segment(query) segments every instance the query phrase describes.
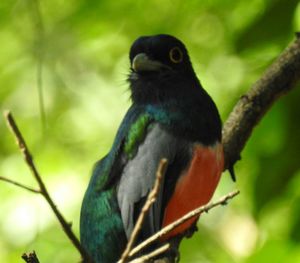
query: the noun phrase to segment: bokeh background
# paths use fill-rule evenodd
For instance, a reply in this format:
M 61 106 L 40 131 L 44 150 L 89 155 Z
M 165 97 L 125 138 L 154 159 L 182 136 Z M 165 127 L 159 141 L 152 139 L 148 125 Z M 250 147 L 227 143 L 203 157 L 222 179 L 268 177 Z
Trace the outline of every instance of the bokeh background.
M 37 166 L 55 201 L 68 220 L 73 222 L 73 229 L 78 235 L 79 215 L 81 201 L 88 182 L 93 163 L 100 158 L 109 150 L 119 124 L 130 104 L 129 94 L 126 79 L 128 72 L 128 51 L 132 42 L 140 35 L 163 33 L 173 34 L 183 40 L 189 50 L 194 67 L 203 85 L 214 98 L 224 121 L 241 94 L 247 90 L 262 74 L 267 67 L 294 38 L 294 32 L 300 29 L 300 3 L 295 0 L 253 0 L 249 1 L 209 0 L 121 1 L 47 0 L 6 0 L 0 2 L 0 108 L 12 110 L 33 154 Z M 220 207 L 203 216 L 199 223 L 199 231 L 194 237 L 183 242 L 181 248 L 181 262 L 225 263 L 230 262 L 258 262 L 291 263 L 300 262 L 300 86 L 275 104 L 255 130 L 242 155 L 242 159 L 236 166 L 237 182 L 233 183 L 225 172 L 214 198 L 239 188 L 242 193 L 225 207 Z M 20 256 L 23 252 L 35 250 L 42 262 L 78 262 L 79 255 L 64 234 L 57 221 L 42 197 L 0 181 L 0 262 L 21 262 Z M 2 117 L 0 123 L 0 175 L 16 180 L 32 187 L 36 185 L 11 136 Z M 43 99 L 41 104 L 41 90 Z

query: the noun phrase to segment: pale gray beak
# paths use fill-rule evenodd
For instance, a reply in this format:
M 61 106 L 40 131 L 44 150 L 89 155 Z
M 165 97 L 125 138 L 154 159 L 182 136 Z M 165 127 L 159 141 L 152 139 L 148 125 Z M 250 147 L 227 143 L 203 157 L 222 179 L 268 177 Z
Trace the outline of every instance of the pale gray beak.
M 158 71 L 163 68 L 171 69 L 170 67 L 158 61 L 152 60 L 144 53 L 138 53 L 134 58 L 132 62 L 132 68 L 135 72 L 150 71 Z

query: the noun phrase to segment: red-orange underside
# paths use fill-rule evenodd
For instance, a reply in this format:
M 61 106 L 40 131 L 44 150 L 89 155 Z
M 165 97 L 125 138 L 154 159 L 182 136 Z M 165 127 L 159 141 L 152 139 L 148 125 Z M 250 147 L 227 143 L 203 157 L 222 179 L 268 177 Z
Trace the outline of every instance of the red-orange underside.
M 212 147 L 207 147 L 200 145 L 195 146 L 193 158 L 188 168 L 183 172 L 178 181 L 173 194 L 166 208 L 163 223 L 163 227 L 173 222 L 192 210 L 209 202 L 212 197 L 220 178 L 220 176 L 223 170 L 224 163 L 223 148 L 221 144 L 217 144 Z M 162 238 L 165 240 L 173 236 L 183 232 L 189 228 L 194 221 L 198 219 L 198 216 L 187 221 L 173 230 Z

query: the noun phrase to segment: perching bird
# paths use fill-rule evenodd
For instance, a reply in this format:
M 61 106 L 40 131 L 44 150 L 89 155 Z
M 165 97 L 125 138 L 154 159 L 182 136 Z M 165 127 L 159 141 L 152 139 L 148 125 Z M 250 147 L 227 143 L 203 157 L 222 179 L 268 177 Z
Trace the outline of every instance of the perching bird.
M 219 181 L 223 168 L 223 149 L 221 143 L 221 122 L 218 111 L 213 101 L 201 85 L 192 67 L 187 50 L 181 41 L 170 35 L 141 36 L 133 44 L 130 51 L 130 58 L 131 70 L 128 80 L 130 85 L 132 104 L 121 124 L 111 149 L 109 153 L 95 165 L 91 179 L 82 204 L 80 224 L 80 237 L 83 246 L 97 263 L 109 263 L 116 262 L 120 257 L 130 236 L 138 216 L 148 194 L 153 186 L 158 165 L 162 158 L 167 158 L 168 166 L 161 185 L 157 200 L 151 208 L 145 220 L 137 242 L 141 241 L 196 207 L 206 204 L 211 198 Z M 165 239 L 178 235 L 188 229 L 198 218 L 193 218 L 175 229 L 167 235 Z

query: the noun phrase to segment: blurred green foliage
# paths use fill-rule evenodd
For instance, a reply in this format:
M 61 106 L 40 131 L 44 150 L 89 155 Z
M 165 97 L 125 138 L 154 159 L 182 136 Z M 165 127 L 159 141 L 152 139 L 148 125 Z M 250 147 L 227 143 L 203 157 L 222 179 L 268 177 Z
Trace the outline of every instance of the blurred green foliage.
M 140 35 L 163 33 L 173 34 L 183 40 L 189 50 L 196 71 L 203 85 L 214 98 L 224 121 L 237 100 L 262 74 L 264 70 L 293 38 L 293 32 L 300 29 L 300 3 L 295 0 L 257 0 L 247 1 L 211 0 L 121 1 L 47 0 L 0 1 L 0 94 L 1 110 L 11 109 L 32 151 L 38 168 L 59 208 L 73 224 L 74 231 L 78 234 L 79 211 L 82 197 L 88 182 L 92 165 L 108 151 L 120 122 L 130 103 L 126 80 L 129 66 L 128 51 L 132 42 Z M 184 241 L 181 248 L 183 262 L 247 262 L 300 262 L 300 128 L 299 109 L 300 91 L 298 87 L 274 106 L 255 130 L 242 155 L 242 160 L 236 165 L 237 183 L 233 183 L 226 172 L 214 197 L 222 195 L 238 187 L 242 193 L 226 207 L 218 208 L 203 216 L 199 223 L 199 232 L 191 239 Z M 79 256 L 62 231 L 49 207 L 41 197 L 2 182 L 0 186 L 0 262 L 21 262 L 20 255 L 26 251 L 35 250 L 43 263 L 50 262 L 78 262 Z M 0 175 L 32 186 L 36 185 L 2 119 L 0 123 Z M 38 95 L 39 78 L 41 78 L 47 126 L 42 125 Z M 41 75 L 38 66 L 42 65 Z

